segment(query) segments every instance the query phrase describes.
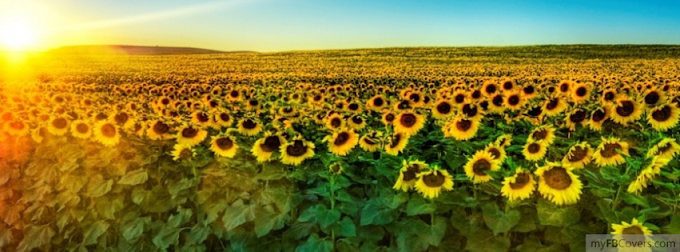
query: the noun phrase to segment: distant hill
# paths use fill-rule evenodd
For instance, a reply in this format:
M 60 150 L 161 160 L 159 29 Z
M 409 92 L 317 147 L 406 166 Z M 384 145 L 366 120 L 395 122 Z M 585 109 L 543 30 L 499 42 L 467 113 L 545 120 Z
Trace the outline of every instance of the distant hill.
M 117 54 L 140 55 L 161 55 L 184 54 L 214 54 L 227 53 L 229 52 L 215 50 L 186 47 L 176 47 L 154 46 L 144 46 L 122 45 L 84 45 L 80 46 L 66 46 L 50 50 L 49 53 L 62 54 Z

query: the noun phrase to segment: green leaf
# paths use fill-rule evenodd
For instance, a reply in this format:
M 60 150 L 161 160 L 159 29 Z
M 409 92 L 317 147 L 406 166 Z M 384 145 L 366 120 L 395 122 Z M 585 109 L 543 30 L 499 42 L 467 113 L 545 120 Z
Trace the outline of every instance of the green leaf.
M 304 222 L 317 223 L 318 221 L 317 214 L 320 209 L 326 210 L 324 209 L 326 209 L 325 205 L 321 204 L 317 205 L 316 205 L 309 207 L 302 211 L 298 217 L 298 222 Z
M 421 197 L 415 196 L 417 197 L 413 197 L 407 202 L 406 212 L 408 216 L 412 216 L 416 215 L 427 214 L 434 212 L 437 208 L 436 204 L 435 204 L 431 202 L 427 202 Z
M 641 196 L 632 194 L 625 192 L 623 192 L 622 196 L 622 200 L 628 204 L 633 205 L 637 205 L 641 206 L 645 208 L 649 208 L 649 204 L 645 198 Z
M 24 233 L 24 237 L 18 245 L 16 250 L 22 252 L 26 251 L 30 251 L 34 249 L 50 243 L 52 238 L 56 233 L 50 226 L 49 224 L 45 225 L 38 226 L 30 225 L 26 228 L 26 232 Z
M 364 226 L 372 224 L 375 225 L 383 225 L 393 222 L 394 218 L 390 209 L 386 208 L 383 204 L 379 203 L 380 198 L 376 198 L 371 200 L 366 204 L 362 210 L 361 215 L 360 225 Z
M 466 235 L 467 239 L 466 249 L 470 251 L 483 251 L 494 252 L 509 251 L 511 244 L 509 238 L 500 236 L 495 236 L 490 232 L 483 229 L 479 229 L 472 234 Z
M 271 165 L 272 164 L 268 164 L 263 166 L 263 168 L 261 172 L 255 176 L 256 179 L 265 181 L 272 180 L 278 180 L 284 178 L 286 175 L 286 173 L 281 166 Z
M 341 214 L 337 209 L 325 209 L 325 206 L 324 208 L 320 208 L 317 212 L 317 217 L 319 225 L 324 229 L 331 225 L 332 224 L 340 220 Z
M 305 243 L 297 247 L 295 251 L 298 252 L 331 252 L 332 250 L 333 245 L 331 241 L 320 239 L 317 234 L 312 234 Z
M 145 217 L 143 218 L 137 218 L 131 221 L 126 223 L 121 226 L 121 232 L 124 238 L 129 242 L 133 242 L 141 236 L 144 231 L 144 227 L 145 223 L 147 223 L 151 222 L 151 218 L 149 217 Z
M 100 197 L 104 195 L 110 191 L 114 182 L 113 180 L 104 180 L 102 174 L 98 174 L 93 177 L 90 180 L 87 187 L 88 195 L 95 198 Z
M 524 233 L 531 232 L 537 229 L 538 228 L 536 224 L 538 222 L 537 219 L 536 212 L 535 208 L 531 207 L 528 207 L 521 210 L 521 217 L 519 223 L 512 228 L 512 232 L 519 232 Z
M 245 205 L 241 199 L 236 200 L 230 207 L 226 208 L 222 220 L 224 223 L 224 227 L 228 232 L 235 228 L 243 224 L 247 221 L 247 217 L 250 213 L 250 209 L 248 205 Z
M 0 229 L 0 249 L 8 245 L 12 242 L 13 238 L 12 231 L 10 228 L 4 228 Z
M 544 199 L 539 199 L 537 206 L 537 210 L 539 222 L 540 224 L 550 226 L 563 227 L 571 225 L 578 222 L 580 218 L 580 214 L 578 210 L 573 207 L 569 206 L 559 207 Z
M 599 169 L 602 176 L 605 180 L 617 182 L 625 182 L 622 179 L 621 172 L 619 168 L 614 166 L 606 166 Z
M 167 223 L 168 226 L 178 228 L 189 221 L 190 221 L 192 214 L 193 216 L 193 212 L 191 209 L 178 207 L 177 211 L 178 213 L 169 217 Z
M 119 179 L 118 184 L 127 185 L 136 185 L 141 184 L 147 181 L 148 179 L 148 173 L 143 169 L 139 169 L 134 171 L 129 172 Z
M 284 227 L 285 221 L 289 219 L 289 215 L 282 213 L 275 213 L 269 206 L 257 212 L 256 217 L 254 221 L 254 226 L 255 232 L 258 238 L 266 235 L 272 230 L 276 230 Z
M 521 215 L 519 211 L 514 209 L 509 211 L 505 213 L 499 210 L 497 205 L 493 203 L 488 203 L 482 206 L 484 220 L 489 228 L 493 231 L 494 235 L 501 233 L 506 233 L 520 221 Z
M 428 226 L 424 232 L 418 232 L 418 233 L 422 240 L 426 241 L 429 244 L 433 246 L 439 246 L 444 236 L 447 227 L 446 222 L 446 218 L 437 215 L 434 219 L 432 224 Z
M 107 221 L 103 220 L 96 222 L 92 224 L 84 231 L 83 236 L 83 241 L 82 245 L 87 246 L 87 245 L 91 245 L 97 243 L 97 239 L 103 234 L 107 231 L 110 225 Z
M 336 235 L 343 237 L 356 237 L 356 226 L 352 219 L 346 216 L 334 226 L 333 227 L 334 232 L 335 231 Z
M 664 230 L 668 232 L 670 234 L 680 234 L 680 213 L 675 213 L 671 218 L 671 219 L 670 223 L 664 226 L 663 229 Z
M 180 228 L 174 228 L 166 226 L 163 226 L 163 227 L 160 231 L 152 240 L 153 244 L 158 248 L 165 251 L 169 246 L 179 242 L 179 237 L 181 230 Z
M 289 228 L 284 232 L 283 237 L 289 239 L 298 240 L 308 236 L 311 232 L 312 228 L 316 225 L 314 224 L 308 223 L 304 223 L 296 222 Z
M 204 242 L 208 237 L 211 233 L 211 231 L 210 227 L 205 226 L 197 224 L 196 223 L 191 229 L 188 235 L 187 236 L 189 243 L 194 244 L 200 244 Z
M 170 194 L 172 199 L 175 199 L 180 193 L 181 192 L 195 186 L 197 184 L 197 180 L 195 179 L 184 178 L 179 181 L 174 183 L 172 183 L 168 186 L 168 190 Z

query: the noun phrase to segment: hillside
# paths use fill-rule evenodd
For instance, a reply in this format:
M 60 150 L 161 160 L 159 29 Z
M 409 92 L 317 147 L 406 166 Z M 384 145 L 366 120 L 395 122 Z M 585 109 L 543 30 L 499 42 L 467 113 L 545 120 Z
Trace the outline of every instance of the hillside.
M 85 45 L 83 46 L 67 46 L 58 48 L 48 51 L 49 53 L 62 54 L 117 54 L 140 55 L 163 55 L 186 54 L 207 54 L 226 53 L 221 51 L 206 49 L 186 47 L 175 47 L 153 46 L 143 46 L 121 45 Z

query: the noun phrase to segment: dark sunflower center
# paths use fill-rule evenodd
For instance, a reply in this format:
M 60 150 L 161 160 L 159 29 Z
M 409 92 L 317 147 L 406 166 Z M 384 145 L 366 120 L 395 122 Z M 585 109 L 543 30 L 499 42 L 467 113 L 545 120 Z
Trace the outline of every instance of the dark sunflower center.
M 403 101 L 399 103 L 398 108 L 401 109 L 407 109 L 411 106 L 410 105 L 408 101 Z
M 385 119 L 389 122 L 393 121 L 395 118 L 394 114 L 389 114 L 385 116 Z
M 604 96 L 605 100 L 610 101 L 611 101 L 615 98 L 615 94 L 613 92 L 609 91 L 607 92 L 606 92 Z
M 227 150 L 231 149 L 234 145 L 233 141 L 229 138 L 227 137 L 224 137 L 217 139 L 215 143 L 216 143 L 217 147 L 222 150 Z
M 293 108 L 287 107 L 283 109 L 283 112 L 287 114 L 292 113 L 294 111 Z
M 477 115 L 478 111 L 477 107 L 473 105 L 469 104 L 465 104 L 462 109 L 462 111 L 465 115 L 469 117 L 473 117 Z
M 410 100 L 417 103 L 418 102 L 420 101 L 420 95 L 416 94 L 411 94 L 409 97 Z
M 673 145 L 667 144 L 666 145 L 659 147 L 655 154 L 656 155 L 660 155 L 664 153 L 673 147 L 671 146 Z
M 508 81 L 503 83 L 503 88 L 506 90 L 511 90 L 513 87 L 513 83 Z
M 525 86 L 523 90 L 525 94 L 533 94 L 535 92 L 535 88 L 532 86 L 527 86 L 526 88 Z
M 307 153 L 307 148 L 301 140 L 295 140 L 293 144 L 286 147 L 286 153 L 290 156 L 295 157 L 299 157 Z
M 493 85 L 488 85 L 485 89 L 486 93 L 491 94 L 495 93 L 497 89 L 497 87 L 496 86 L 492 84 Z
M 465 95 L 461 94 L 459 94 L 455 96 L 454 99 L 456 103 L 463 103 L 465 100 Z
M 520 100 L 519 96 L 515 95 L 513 95 L 509 97 L 508 100 L 509 105 L 514 106 L 518 105 L 520 101 Z
M 106 137 L 111 138 L 116 136 L 116 130 L 114 126 L 110 124 L 106 123 L 108 124 L 104 124 L 101 128 L 101 133 Z
M 531 143 L 528 147 L 527 149 L 529 153 L 534 154 L 538 153 L 540 151 L 541 147 L 538 143 Z
M 251 120 L 250 119 L 246 119 L 242 124 L 242 126 L 246 129 L 253 129 L 257 127 L 257 124 Z
M 582 160 L 587 156 L 588 150 L 587 148 L 584 148 L 580 146 L 575 146 L 570 152 L 571 155 L 568 157 L 568 161 L 571 162 L 578 162 Z
M 537 106 L 528 111 L 527 114 L 533 117 L 537 117 L 541 115 L 543 111 L 542 108 L 543 107 Z
M 363 119 L 362 118 L 357 116 L 353 116 L 352 119 L 353 123 L 357 124 L 361 124 L 363 123 Z
M 587 93 L 587 89 L 584 87 L 578 87 L 576 91 L 576 95 L 580 97 L 584 97 Z
M 198 121 L 204 123 L 209 121 L 209 116 L 207 114 L 203 113 L 198 113 L 197 116 Z
M 368 144 L 369 145 L 375 145 L 376 143 L 370 138 L 366 137 L 365 139 L 364 137 L 364 142 Z
M 486 171 L 491 169 L 491 164 L 488 160 L 484 159 L 479 159 L 481 160 L 477 160 L 473 165 L 473 172 L 478 176 L 487 176 Z
M 235 90 L 234 90 L 230 92 L 230 96 L 234 98 L 238 97 L 239 96 L 239 92 Z
M 170 102 L 171 101 L 167 98 L 163 98 L 161 101 L 162 104 L 164 105 L 168 105 Z
M 556 98 L 552 99 L 551 99 L 546 106 L 546 107 L 548 110 L 552 110 L 556 108 L 559 104 L 559 102 L 560 100 Z
M 181 134 L 183 138 L 192 138 L 198 135 L 198 130 L 191 127 L 190 127 L 183 129 Z
M 509 183 L 509 186 L 512 188 L 510 189 L 515 189 L 515 190 L 524 188 L 531 180 L 529 173 L 523 172 L 518 174 L 517 175 L 514 183 Z
M 405 127 L 409 128 L 415 125 L 417 119 L 415 115 L 409 113 L 401 116 L 400 120 L 400 124 Z
M 503 99 L 502 95 L 496 95 L 498 96 L 494 96 L 493 100 L 492 98 L 492 103 L 496 106 L 502 106 L 503 104 Z
M 226 113 L 221 113 L 219 116 L 222 121 L 226 121 L 225 122 L 230 120 L 230 115 Z
M 652 113 L 652 118 L 656 121 L 660 122 L 664 122 L 670 119 L 671 115 L 671 107 L 667 105 L 666 104 L 663 108 L 655 110 Z
M 548 134 L 548 130 L 544 129 L 539 129 L 541 130 L 536 131 L 533 133 L 532 134 L 532 138 L 534 138 L 536 140 L 543 140 L 547 138 Z
M 599 109 L 595 111 L 594 111 L 591 118 L 593 122 L 599 122 L 605 119 L 606 115 L 605 111 L 603 109 Z
M 348 107 L 350 110 L 355 111 L 359 109 L 359 105 L 355 103 L 353 103 L 348 106 Z
M 580 110 L 577 111 L 570 115 L 569 120 L 575 123 L 579 123 L 585 120 L 586 116 L 586 114 L 584 111 Z
M 618 115 L 625 117 L 629 116 L 634 113 L 635 108 L 634 103 L 631 101 L 625 100 L 627 101 L 622 101 L 620 105 L 616 107 L 615 111 L 616 111 Z
M 137 122 L 134 126 L 135 133 L 136 132 L 137 132 L 141 130 L 142 129 L 142 125 L 138 123 Z
M 190 159 L 193 155 L 192 151 L 190 149 L 186 148 L 184 150 L 183 148 L 179 155 L 179 158 L 182 159 Z
M 439 103 L 436 107 L 438 113 L 443 114 L 448 114 L 451 110 L 451 106 L 450 104 L 446 102 L 441 102 L 443 103 Z
M 62 129 L 66 127 L 68 122 L 67 121 L 66 119 L 62 118 L 58 118 L 54 120 L 53 119 L 52 124 L 55 128 Z
M 19 121 L 15 121 L 11 123 L 10 122 L 10 127 L 17 130 L 21 130 L 25 128 L 25 126 L 23 122 Z
M 343 145 L 343 144 L 347 143 L 350 137 L 349 133 L 345 132 L 340 132 L 334 141 L 334 145 L 339 146 Z
M 392 142 L 390 146 L 391 148 L 395 148 L 400 143 L 401 139 L 401 135 L 399 134 L 395 134 L 392 139 Z
M 263 144 L 260 145 L 261 149 L 266 152 L 273 152 L 279 149 L 279 148 L 281 144 L 280 140 L 278 136 L 268 136 L 265 140 Z
M 383 105 L 384 104 L 384 100 L 381 98 L 375 98 L 373 101 L 373 105 L 379 107 Z
M 456 122 L 456 128 L 460 131 L 465 132 L 469 130 L 472 126 L 472 121 L 466 119 L 462 119 Z
M 160 134 L 164 134 L 168 132 L 170 128 L 169 127 L 168 125 L 162 122 L 158 122 L 154 125 L 153 129 L 155 133 Z
M 622 234 L 644 234 L 643 230 L 640 227 L 636 226 L 633 226 L 625 228 L 622 230 Z
M 560 91 L 563 92 L 567 92 L 569 89 L 569 84 L 565 83 L 564 83 L 560 85 Z
M 660 97 L 659 93 L 655 92 L 650 92 L 650 93 L 646 95 L 644 99 L 646 104 L 650 105 L 654 105 L 655 104 L 659 101 L 661 97 Z
M 436 171 L 431 174 L 425 175 L 422 178 L 425 185 L 432 188 L 436 188 L 440 187 L 445 183 L 446 177 L 439 172 Z
M 332 119 L 331 120 L 331 126 L 335 128 L 340 127 L 342 122 L 340 118 L 334 118 Z
M 492 156 L 494 159 L 499 159 L 501 157 L 501 153 L 498 149 L 494 147 L 495 148 L 490 148 L 488 151 Z
M 482 94 L 481 95 L 481 91 L 477 90 L 476 90 L 472 92 L 471 97 L 474 99 L 478 99 L 480 98 Z
M 543 173 L 543 178 L 546 184 L 550 187 L 554 189 L 561 190 L 568 188 L 572 184 L 572 180 L 568 173 L 566 169 L 562 167 L 552 167 L 551 169 Z
M 80 123 L 76 125 L 76 131 L 79 133 L 83 134 L 88 132 L 89 130 L 89 129 L 88 125 L 83 123 Z
M 600 151 L 601 155 L 605 158 L 609 158 L 613 157 L 619 153 L 616 151 L 622 149 L 622 146 L 618 143 L 608 143 L 606 144 L 605 144 L 603 149 Z

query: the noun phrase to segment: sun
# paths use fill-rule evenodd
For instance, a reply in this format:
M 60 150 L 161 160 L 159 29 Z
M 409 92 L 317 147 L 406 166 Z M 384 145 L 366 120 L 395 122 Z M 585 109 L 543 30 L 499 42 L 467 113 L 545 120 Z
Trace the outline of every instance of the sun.
M 0 49 L 15 51 L 27 50 L 34 46 L 37 41 L 37 32 L 34 26 L 29 22 L 21 20 L 9 20 L 0 24 L 0 42 L 1 46 Z

